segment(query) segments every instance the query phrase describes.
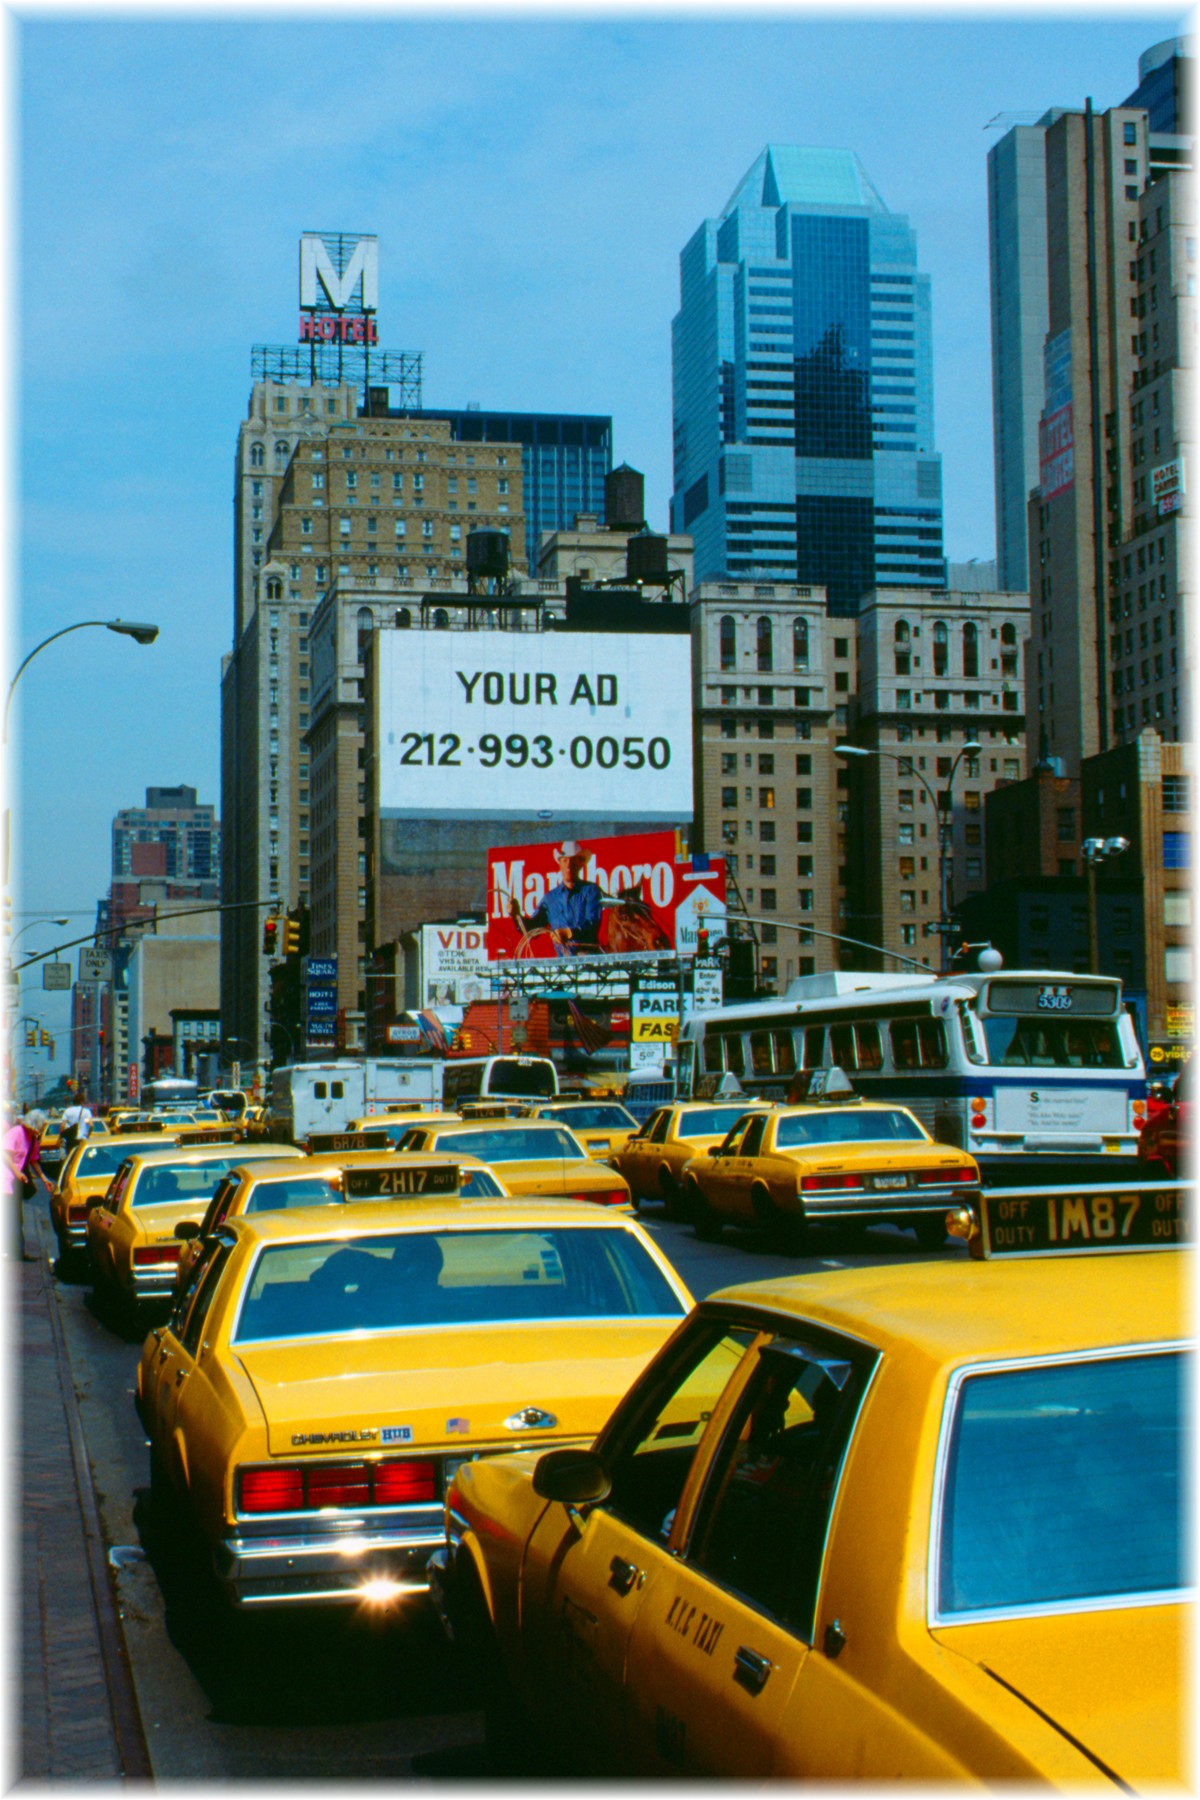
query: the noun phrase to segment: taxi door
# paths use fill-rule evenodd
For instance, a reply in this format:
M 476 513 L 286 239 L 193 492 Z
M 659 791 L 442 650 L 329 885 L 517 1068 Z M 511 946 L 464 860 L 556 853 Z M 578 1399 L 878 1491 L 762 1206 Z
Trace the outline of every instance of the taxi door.
M 192 1480 L 191 1445 L 197 1412 L 206 1413 L 203 1398 L 191 1388 L 198 1379 L 203 1386 L 203 1374 L 197 1374 L 198 1361 L 205 1347 L 200 1336 L 232 1245 L 217 1241 L 207 1249 L 190 1282 L 188 1291 L 159 1342 L 154 1401 L 156 1446 L 171 1478 L 186 1490 Z
M 663 1145 L 671 1115 L 671 1108 L 664 1108 L 653 1114 L 639 1134 L 628 1139 L 618 1156 L 619 1168 L 635 1194 L 640 1197 L 655 1198 L 659 1196 L 659 1174 L 663 1164 Z
M 672 1561 L 667 1546 L 684 1489 L 710 1420 L 732 1403 L 725 1398 L 754 1332 L 730 1332 L 719 1322 L 706 1321 L 684 1341 L 663 1381 L 638 1390 L 631 1416 L 614 1422 L 625 1447 L 617 1447 L 612 1464 L 613 1489 L 608 1499 L 582 1514 L 555 1503 L 548 1505 L 528 1541 L 522 1575 L 522 1653 L 542 1715 L 550 1718 L 578 1767 L 606 1773 L 627 1767 L 626 1691 L 628 1646 L 646 1595 L 659 1591 L 661 1570 Z
M 755 1215 L 750 1199 L 750 1188 L 754 1170 L 753 1159 L 757 1156 L 769 1115 L 764 1111 L 751 1118 L 741 1131 L 740 1136 L 716 1162 L 715 1171 L 708 1184 L 722 1217 L 753 1223 Z
M 630 1636 L 625 1673 L 627 1768 L 639 1774 L 761 1779 L 796 1765 L 796 1746 L 790 1740 L 796 1687 L 811 1651 L 822 1557 L 841 1466 L 874 1360 L 860 1349 L 774 1337 L 760 1343 L 746 1359 L 738 1400 L 705 1441 L 703 1466 L 688 1490 L 692 1516 L 683 1519 L 669 1558 L 659 1558 L 647 1572 L 642 1602 Z

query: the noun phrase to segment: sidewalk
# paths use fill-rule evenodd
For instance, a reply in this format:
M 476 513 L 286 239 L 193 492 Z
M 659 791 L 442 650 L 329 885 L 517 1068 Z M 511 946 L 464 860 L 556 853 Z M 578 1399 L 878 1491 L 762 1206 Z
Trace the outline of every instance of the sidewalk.
M 66 1359 L 49 1259 L 51 1239 L 41 1202 L 25 1206 L 25 1242 L 35 1260 L 4 1265 L 20 1331 L 14 1348 L 20 1356 L 19 1414 L 20 1470 L 20 1592 L 15 1612 L 20 1638 L 20 1720 L 18 1781 L 148 1779 L 150 1775 L 108 1572 L 79 1416 Z

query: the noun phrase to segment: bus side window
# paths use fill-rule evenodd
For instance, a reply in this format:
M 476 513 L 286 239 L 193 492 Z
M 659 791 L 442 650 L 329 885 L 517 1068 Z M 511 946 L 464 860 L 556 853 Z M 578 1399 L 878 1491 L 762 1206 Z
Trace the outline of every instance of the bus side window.
M 807 1069 L 822 1067 L 824 1060 L 824 1050 L 825 1030 L 824 1026 L 810 1026 L 805 1029 L 803 1049 L 803 1066 Z
M 775 1070 L 779 1073 L 790 1075 L 794 1073 L 796 1068 L 795 1051 L 793 1034 L 790 1028 L 785 1027 L 772 1032 Z
M 889 1029 L 892 1057 L 896 1070 L 909 1070 L 919 1068 L 921 1059 L 918 1037 L 918 1021 L 909 1019 L 891 1021 Z
M 945 1028 L 941 1019 L 928 1018 L 917 1021 L 917 1027 L 922 1067 L 943 1068 L 948 1065 L 949 1057 Z
M 883 1065 L 883 1057 L 879 1026 L 873 1023 L 858 1024 L 855 1028 L 857 1067 L 872 1072 L 881 1069 Z
M 723 1049 L 724 1040 L 715 1033 L 706 1033 L 704 1041 L 704 1067 L 707 1072 L 723 1072 L 725 1066 L 724 1062 Z
M 726 1066 L 729 1071 L 739 1076 L 745 1073 L 744 1045 L 740 1034 L 736 1035 L 731 1034 L 723 1039 L 725 1048 Z
M 847 1023 L 830 1026 L 830 1045 L 832 1062 L 848 1072 L 857 1068 L 855 1049 L 855 1033 L 853 1024 Z
M 770 1075 L 773 1071 L 771 1033 L 767 1031 L 755 1031 L 750 1034 L 751 1057 L 753 1073 L 757 1075 Z

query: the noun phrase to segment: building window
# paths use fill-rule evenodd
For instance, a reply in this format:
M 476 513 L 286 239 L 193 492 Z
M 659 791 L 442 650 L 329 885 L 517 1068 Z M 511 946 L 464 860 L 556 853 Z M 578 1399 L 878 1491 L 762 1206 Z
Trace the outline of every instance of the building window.
M 796 670 L 807 670 L 809 665 L 809 627 L 807 619 L 799 618 L 793 622 L 793 665 Z
M 736 623 L 732 616 L 721 617 L 719 630 L 720 638 L 720 666 L 722 670 L 733 670 L 736 666 Z
M 1190 790 L 1189 776 L 1185 775 L 1164 775 L 1161 781 L 1163 811 L 1181 813 L 1188 812 L 1190 808 Z
M 934 621 L 933 632 L 933 672 L 936 677 L 946 676 L 948 669 L 948 629 L 945 621 Z
M 1163 854 L 1162 861 L 1164 869 L 1190 869 L 1190 832 L 1172 831 L 1164 831 L 1162 835 Z
M 736 787 L 725 786 L 721 791 L 721 804 L 723 809 L 732 809 L 737 807 L 738 800 Z
M 1075 815 L 1074 807 L 1059 807 L 1057 811 L 1057 837 L 1060 842 L 1068 842 L 1073 840 L 1076 834 Z
M 1193 976 L 1193 962 L 1192 951 L 1189 946 L 1167 946 L 1164 953 L 1164 973 L 1167 982 L 1191 985 Z
M 979 674 L 979 653 L 978 628 L 973 622 L 967 622 L 963 628 L 963 673 L 965 677 L 976 678 Z
M 761 787 L 759 791 L 758 800 L 759 807 L 765 809 L 773 809 L 775 805 L 775 791 L 773 787 Z
M 761 672 L 770 672 L 773 666 L 772 623 L 770 617 L 762 616 L 757 620 L 756 637 L 757 669 Z

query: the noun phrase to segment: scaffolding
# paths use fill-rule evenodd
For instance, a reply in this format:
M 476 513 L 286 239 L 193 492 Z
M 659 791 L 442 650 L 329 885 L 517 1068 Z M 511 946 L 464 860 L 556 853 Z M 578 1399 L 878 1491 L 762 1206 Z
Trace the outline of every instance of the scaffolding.
M 364 412 L 408 411 L 422 407 L 422 353 L 379 350 L 364 344 L 326 342 L 309 344 L 255 345 L 251 348 L 251 380 L 336 385 L 352 383 L 359 389 Z M 374 400 L 380 389 L 392 390 L 381 403 Z

